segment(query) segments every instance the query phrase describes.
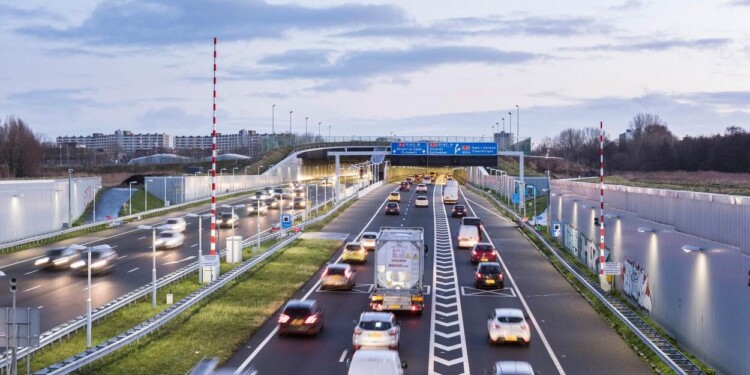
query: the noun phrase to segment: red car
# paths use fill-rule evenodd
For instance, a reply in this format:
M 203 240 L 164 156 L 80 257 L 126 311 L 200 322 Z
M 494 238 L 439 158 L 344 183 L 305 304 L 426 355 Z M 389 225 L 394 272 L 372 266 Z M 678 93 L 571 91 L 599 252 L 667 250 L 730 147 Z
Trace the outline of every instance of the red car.
M 410 184 L 406 181 L 402 181 L 399 187 L 399 191 L 409 191 L 410 189 Z
M 476 244 L 473 248 L 471 252 L 471 260 L 472 264 L 476 264 L 480 262 L 498 262 L 498 255 L 496 250 L 492 244 L 488 243 L 481 242 Z
M 289 333 L 316 335 L 324 328 L 323 315 L 324 309 L 321 308 L 315 300 L 290 300 L 285 307 L 278 320 L 279 335 L 283 335 Z

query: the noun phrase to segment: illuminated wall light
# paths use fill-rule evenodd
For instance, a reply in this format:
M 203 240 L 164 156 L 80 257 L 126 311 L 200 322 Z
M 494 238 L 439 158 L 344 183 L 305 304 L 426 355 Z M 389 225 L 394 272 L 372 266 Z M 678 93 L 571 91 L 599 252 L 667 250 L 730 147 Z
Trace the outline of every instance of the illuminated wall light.
M 694 252 L 703 252 L 705 249 L 701 247 L 697 246 L 689 245 L 684 245 L 680 248 L 685 252 L 687 253 Z
M 18 193 L 20 194 L 13 194 L 13 196 L 11 197 L 17 198 L 22 197 L 25 195 L 22 193 Z
M 656 232 L 653 228 L 643 227 L 638 227 L 637 230 L 640 233 L 654 233 Z
M 619 215 L 611 214 L 607 214 L 606 213 L 605 218 L 612 219 L 619 219 Z

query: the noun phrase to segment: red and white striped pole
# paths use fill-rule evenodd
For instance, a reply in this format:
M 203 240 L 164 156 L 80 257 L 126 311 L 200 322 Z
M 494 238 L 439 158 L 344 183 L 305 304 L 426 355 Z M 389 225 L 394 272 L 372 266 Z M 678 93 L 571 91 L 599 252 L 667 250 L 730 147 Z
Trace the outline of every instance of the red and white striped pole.
M 604 211 L 604 144 L 603 122 L 600 121 L 600 193 L 600 262 L 600 266 L 599 270 L 600 274 L 600 282 L 603 286 L 605 282 L 604 276 L 605 248 L 605 234 Z
M 210 246 L 210 255 L 216 255 L 216 240 L 217 242 L 216 223 L 216 161 L 217 155 L 216 132 L 216 76 L 217 66 L 216 62 L 217 54 L 216 50 L 217 42 L 217 38 L 214 36 L 213 67 L 213 117 L 212 140 L 212 154 L 211 187 L 212 191 L 211 196 L 211 223 Z

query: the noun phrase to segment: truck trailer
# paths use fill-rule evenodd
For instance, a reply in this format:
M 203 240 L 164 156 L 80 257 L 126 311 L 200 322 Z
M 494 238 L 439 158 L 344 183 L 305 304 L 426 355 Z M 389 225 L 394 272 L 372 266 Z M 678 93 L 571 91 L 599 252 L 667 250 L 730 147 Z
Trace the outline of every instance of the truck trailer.
M 424 229 L 420 227 L 381 227 L 377 238 L 374 273 L 374 289 L 370 296 L 370 308 L 375 311 L 411 311 L 420 316 L 424 308 L 423 282 L 424 260 L 427 251 L 424 242 Z

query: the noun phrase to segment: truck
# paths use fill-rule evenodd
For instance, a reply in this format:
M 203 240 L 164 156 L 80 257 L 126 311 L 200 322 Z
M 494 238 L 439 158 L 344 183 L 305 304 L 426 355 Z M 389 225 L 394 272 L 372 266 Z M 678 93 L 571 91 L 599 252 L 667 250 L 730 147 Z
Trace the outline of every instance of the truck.
M 423 279 L 424 267 L 424 260 L 428 250 L 424 243 L 424 229 L 420 227 L 381 227 L 376 242 L 374 276 L 374 287 L 370 297 L 370 308 L 375 311 L 409 311 L 421 315 L 424 308 Z
M 452 185 L 447 185 L 443 187 L 443 191 L 442 198 L 444 204 L 456 204 L 458 200 L 458 187 L 456 183 L 456 185 L 450 184 Z

